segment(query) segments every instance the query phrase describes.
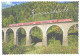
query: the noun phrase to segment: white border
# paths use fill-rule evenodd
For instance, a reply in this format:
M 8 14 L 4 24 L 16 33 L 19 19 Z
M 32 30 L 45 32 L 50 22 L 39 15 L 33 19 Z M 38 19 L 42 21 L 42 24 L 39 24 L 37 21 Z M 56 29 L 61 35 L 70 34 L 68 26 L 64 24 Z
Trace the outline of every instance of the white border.
M 29 56 L 79 56 L 80 54 L 80 38 L 77 39 L 79 39 L 78 44 L 79 42 L 79 54 L 13 54 L 19 56 L 23 55 L 26 56 L 26 55 Z M 1 2 L 5 2 L 5 0 L 1 0 L 3 1 L 0 0 L 0 14 L 1 14 L 0 17 L 0 37 L 1 35 L 0 40 L 0 56 L 2 55 L 2 7 Z M 78 0 L 6 0 L 8 1 L 12 1 L 16 2 L 21 1 L 79 1 L 79 10 L 80 8 L 80 1 Z M 78 22 L 79 26 L 80 26 L 80 21 Z M 78 16 L 80 14 L 80 10 L 79 12 Z M 79 33 L 80 31 L 80 27 L 79 28 Z M 8 55 L 11 56 L 13 55 Z M 80 15 L 79 18 L 80 19 Z M 80 37 L 80 34 L 79 35 Z M 75 51 L 75 50 L 74 49 L 74 51 Z M 4 55 L 3 54 L 3 56 L 4 56 Z

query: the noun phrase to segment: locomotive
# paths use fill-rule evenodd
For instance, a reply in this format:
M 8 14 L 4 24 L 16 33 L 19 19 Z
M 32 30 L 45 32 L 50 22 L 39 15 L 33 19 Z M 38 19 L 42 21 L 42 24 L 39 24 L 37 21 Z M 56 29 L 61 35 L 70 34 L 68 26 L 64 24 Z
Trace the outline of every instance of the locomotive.
M 52 23 L 65 22 L 69 22 L 73 20 L 70 18 L 68 19 L 64 19 L 56 20 L 58 19 L 54 20 L 48 20 L 42 21 L 30 22 L 22 23 L 14 24 L 10 24 L 9 27 L 19 26 L 32 25 L 37 24 L 35 25 L 39 24 L 43 24 Z

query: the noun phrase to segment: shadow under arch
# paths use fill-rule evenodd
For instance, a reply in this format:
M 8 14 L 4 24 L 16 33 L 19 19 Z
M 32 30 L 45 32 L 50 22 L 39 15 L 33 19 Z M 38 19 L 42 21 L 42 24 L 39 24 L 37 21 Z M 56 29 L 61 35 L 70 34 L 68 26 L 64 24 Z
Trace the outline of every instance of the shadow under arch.
M 69 45 L 78 47 L 78 24 L 75 24 L 71 26 L 68 31 L 68 43 Z
M 31 41 L 32 45 L 34 45 L 39 42 L 42 42 L 43 33 L 40 27 L 36 26 L 35 26 L 31 28 L 29 34 Z
M 6 38 L 8 44 L 9 42 L 13 44 L 14 42 L 14 33 L 12 29 L 10 28 L 8 30 L 7 28 L 6 34 Z
M 54 25 L 50 26 L 47 30 L 46 35 L 47 33 L 47 42 L 49 46 L 50 43 L 57 44 L 56 41 L 57 40 L 59 40 L 58 44 L 59 43 L 61 46 L 62 44 L 63 36 L 63 32 L 61 28 L 57 25 Z
M 17 41 L 17 45 L 26 45 L 26 30 L 23 28 L 21 27 L 17 29 L 16 33 Z
M 2 29 L 2 41 L 4 41 L 4 31 Z

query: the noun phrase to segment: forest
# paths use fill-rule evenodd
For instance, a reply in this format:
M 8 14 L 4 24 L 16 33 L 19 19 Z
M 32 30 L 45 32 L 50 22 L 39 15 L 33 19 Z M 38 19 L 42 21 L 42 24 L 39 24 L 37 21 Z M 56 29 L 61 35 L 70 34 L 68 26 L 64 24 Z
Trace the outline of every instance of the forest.
M 29 46 L 25 46 L 26 44 L 26 34 L 24 29 L 22 28 L 19 29 L 18 36 L 19 46 L 14 45 L 13 42 L 14 44 L 13 39 L 13 32 L 10 28 L 8 31 L 9 31 L 8 36 L 8 43 L 4 43 L 3 41 L 5 40 L 2 40 L 2 48 L 3 54 L 66 54 L 64 53 L 69 54 L 74 54 L 78 53 L 78 29 L 76 30 L 74 30 L 74 26 L 76 25 L 74 25 L 69 29 L 68 34 L 68 44 L 70 44 L 66 47 L 62 46 L 62 37 L 63 33 L 61 29 L 59 28 L 61 27 L 59 27 L 55 25 L 55 26 L 50 27 L 47 32 L 48 45 L 47 47 L 41 46 L 35 46 L 37 43 L 42 41 L 42 32 L 40 28 L 36 27 L 33 28 L 30 33 L 31 39 L 31 45 Z M 23 23 L 28 22 L 32 22 L 39 21 L 48 20 L 61 19 L 65 19 L 72 18 L 73 23 L 74 22 L 78 22 L 78 1 L 74 2 L 65 3 L 67 2 L 62 3 L 46 1 L 45 2 L 43 1 L 41 2 L 31 2 L 25 3 L 18 5 L 17 4 L 14 6 L 8 7 L 10 8 L 2 9 L 2 27 L 8 27 L 9 24 Z M 67 5 L 67 11 L 59 13 L 55 13 L 40 15 L 35 15 L 34 16 L 33 18 L 32 10 L 35 9 L 35 10 L 34 14 L 44 13 L 47 12 L 53 12 L 55 9 L 58 4 L 58 9 L 57 7 L 56 11 L 63 11 L 63 10 Z M 4 37 L 1 38 L 4 39 Z

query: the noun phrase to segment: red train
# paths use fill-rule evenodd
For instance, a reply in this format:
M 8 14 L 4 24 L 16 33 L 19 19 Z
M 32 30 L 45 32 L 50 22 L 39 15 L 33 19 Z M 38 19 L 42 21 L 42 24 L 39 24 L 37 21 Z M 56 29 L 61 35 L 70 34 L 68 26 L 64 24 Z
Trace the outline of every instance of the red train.
M 54 20 L 50 20 L 42 21 L 30 22 L 22 23 L 14 24 L 10 24 L 9 27 L 16 26 L 22 26 L 27 25 L 40 24 L 50 23 L 63 22 L 68 22 L 72 21 L 71 17 L 70 19 L 64 19 L 56 20 L 58 19 Z

